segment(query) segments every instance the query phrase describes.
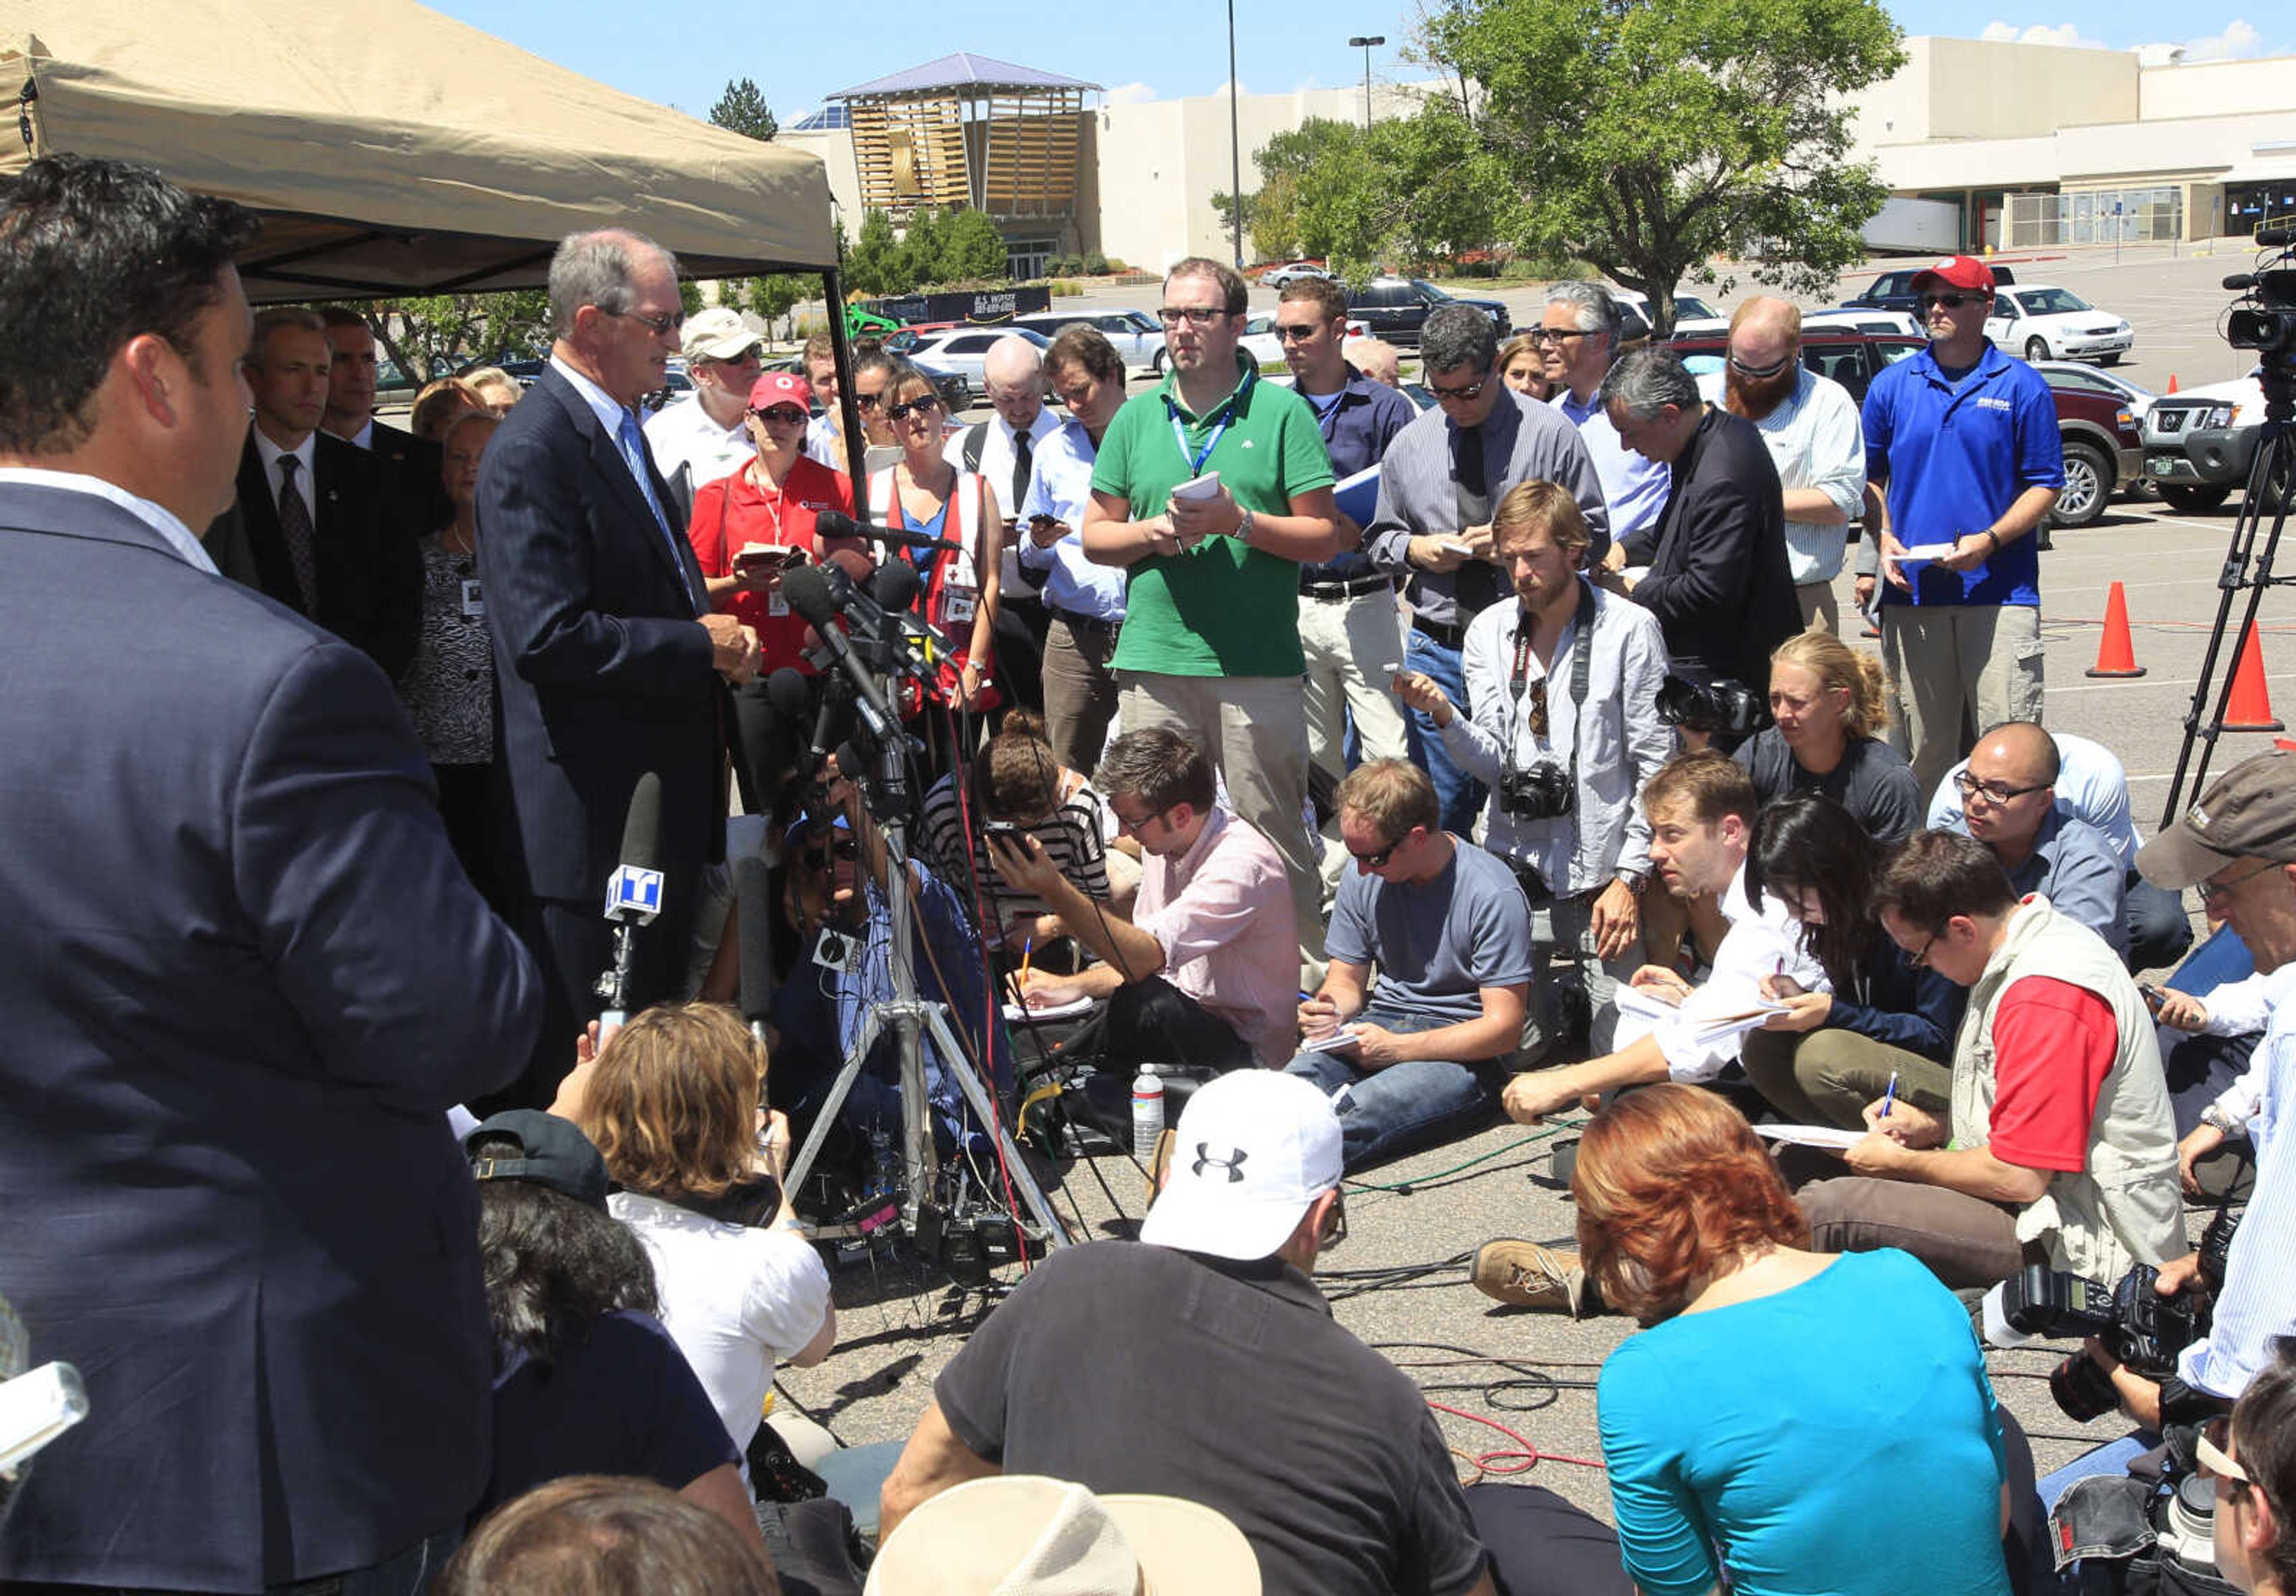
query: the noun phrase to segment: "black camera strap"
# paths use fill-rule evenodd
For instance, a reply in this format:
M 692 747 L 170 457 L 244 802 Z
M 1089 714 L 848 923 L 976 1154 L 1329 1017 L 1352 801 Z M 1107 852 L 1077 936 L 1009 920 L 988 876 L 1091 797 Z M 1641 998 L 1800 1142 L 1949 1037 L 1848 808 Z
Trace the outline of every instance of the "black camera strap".
M 1570 786 L 1575 794 L 1579 749 L 1584 736 L 1583 710 L 1588 695 L 1596 600 L 1590 582 L 1579 575 L 1581 603 L 1573 626 L 1570 695 L 1574 741 L 1566 769 Z M 1528 689 L 1528 670 L 1531 654 L 1530 627 L 1518 605 L 1505 741 L 1503 746 L 1503 783 L 1516 774 L 1515 746 L 1522 698 Z

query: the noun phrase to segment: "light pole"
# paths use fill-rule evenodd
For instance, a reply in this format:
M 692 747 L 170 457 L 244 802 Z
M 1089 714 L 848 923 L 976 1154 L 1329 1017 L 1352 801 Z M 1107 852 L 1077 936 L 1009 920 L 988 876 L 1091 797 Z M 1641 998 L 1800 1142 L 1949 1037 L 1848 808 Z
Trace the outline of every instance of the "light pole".
M 1364 84 L 1365 112 L 1365 126 L 1367 135 L 1370 129 L 1372 119 L 1370 48 L 1385 44 L 1384 36 L 1357 36 L 1349 37 L 1349 47 L 1361 47 L 1365 53 Z
M 1242 242 L 1242 216 L 1243 202 L 1241 191 L 1240 127 L 1238 104 L 1239 88 L 1236 79 L 1236 55 L 1234 18 L 1234 0 L 1227 0 L 1227 26 L 1230 75 L 1228 85 L 1231 104 L 1232 184 L 1232 205 L 1234 267 L 1241 273 L 1245 263 Z

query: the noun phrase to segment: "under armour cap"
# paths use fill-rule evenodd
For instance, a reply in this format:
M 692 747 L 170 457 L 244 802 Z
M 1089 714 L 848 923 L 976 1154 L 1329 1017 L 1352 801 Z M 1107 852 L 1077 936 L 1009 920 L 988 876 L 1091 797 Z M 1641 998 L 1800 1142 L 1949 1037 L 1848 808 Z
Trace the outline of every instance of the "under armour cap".
M 1316 1197 L 1338 1186 L 1342 1175 L 1341 1131 L 1325 1094 L 1302 1077 L 1248 1066 L 1210 1082 L 1195 1091 L 1178 1120 L 1166 1184 L 1143 1223 L 1142 1241 L 1243 1262 L 1269 1257 L 1284 1243 Z
M 1935 281 L 1962 291 L 1992 292 L 1996 285 L 1992 271 L 1983 261 L 1968 256 L 1957 255 L 1939 259 L 1931 267 L 1917 273 L 1911 284 L 1912 292 L 1917 294 L 1924 292 L 1924 285 Z
M 568 1120 L 536 1109 L 502 1111 L 481 1123 L 463 1139 L 466 1156 L 487 1139 L 509 1139 L 517 1141 L 523 1156 L 496 1153 L 472 1157 L 472 1172 L 477 1180 L 517 1180 L 536 1182 L 594 1207 L 603 1209 L 609 1188 L 608 1173 L 599 1152 L 579 1128 Z
M 2243 856 L 2296 863 L 2296 758 L 2288 750 L 2275 750 L 2249 758 L 2219 778 L 2186 810 L 2175 827 L 2160 834 L 2140 849 L 2136 864 L 2145 879 L 2166 889 L 2178 890 L 2202 881 Z

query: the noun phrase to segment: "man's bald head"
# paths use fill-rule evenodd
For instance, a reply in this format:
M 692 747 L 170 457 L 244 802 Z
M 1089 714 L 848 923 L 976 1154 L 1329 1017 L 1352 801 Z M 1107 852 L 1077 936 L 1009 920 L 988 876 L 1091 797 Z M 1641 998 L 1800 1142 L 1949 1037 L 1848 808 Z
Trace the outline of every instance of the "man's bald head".
M 2000 767 L 2001 774 L 2010 777 L 2013 785 L 2053 786 L 2060 770 L 2060 755 L 2053 736 L 2040 725 L 2029 721 L 2013 721 L 1998 724 L 1983 734 L 1972 755 L 1972 767 L 1983 753 L 1988 765 Z
M 1035 424 L 1044 407 L 1044 383 L 1041 351 L 1029 340 L 1013 333 L 1000 339 L 988 349 L 983 361 L 984 383 L 990 404 L 1015 432 L 1028 432 Z
M 2059 771 L 2059 754 L 2053 738 L 2038 723 L 2017 721 L 2000 724 L 1984 733 L 1972 753 L 1960 787 L 1969 834 L 1995 849 L 2009 869 L 2015 869 L 2030 853 L 2038 832 L 2054 805 L 2053 786 Z

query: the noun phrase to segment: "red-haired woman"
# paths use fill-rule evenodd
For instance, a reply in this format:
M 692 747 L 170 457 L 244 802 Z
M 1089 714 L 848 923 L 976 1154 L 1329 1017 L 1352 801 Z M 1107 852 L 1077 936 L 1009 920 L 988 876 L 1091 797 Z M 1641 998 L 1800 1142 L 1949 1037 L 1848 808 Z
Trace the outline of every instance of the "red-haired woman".
M 1705 1596 L 1726 1571 L 1738 1596 L 1823 1591 L 1841 1596 L 1880 1596 L 1906 1591 L 1913 1555 L 1922 1592 L 2005 1596 L 2009 1447 L 1966 1312 L 1918 1261 L 1895 1249 L 1836 1256 L 1808 1252 L 1809 1228 L 1750 1125 L 1726 1100 L 1698 1088 L 1669 1082 L 1623 1094 L 1585 1128 L 1572 1182 L 1583 1266 L 1607 1302 L 1645 1327 L 1612 1353 L 1598 1378 L 1598 1418 L 1625 1571 L 1646 1596 Z M 1921 1526 L 1917 1553 L 1905 1543 L 1906 1526 Z

